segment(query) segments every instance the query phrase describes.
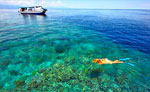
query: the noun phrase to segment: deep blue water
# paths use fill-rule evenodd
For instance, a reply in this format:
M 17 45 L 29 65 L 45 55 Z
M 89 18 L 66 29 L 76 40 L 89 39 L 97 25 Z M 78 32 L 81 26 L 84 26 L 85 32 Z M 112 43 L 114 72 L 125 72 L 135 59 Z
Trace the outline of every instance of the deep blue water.
M 73 56 L 75 59 L 76 65 L 86 65 L 86 63 L 90 64 L 93 58 L 108 58 L 113 60 L 121 58 L 131 58 L 130 62 L 136 66 L 134 67 L 123 65 L 114 66 L 111 72 L 105 73 L 108 76 L 115 78 L 120 74 L 125 75 L 134 82 L 132 84 L 137 85 L 141 87 L 145 87 L 148 91 L 150 89 L 148 86 L 150 83 L 150 69 L 149 71 L 150 63 L 150 10 L 98 10 L 66 9 L 49 9 L 45 16 L 39 15 L 22 15 L 17 13 L 16 10 L 0 10 L 2 14 L 0 16 L 0 79 L 0 88 L 8 89 L 12 89 L 14 86 L 14 80 L 18 79 L 20 76 L 29 75 L 36 69 L 43 67 L 47 67 L 56 62 L 64 62 L 67 57 Z M 122 88 L 122 90 L 128 90 L 128 88 Z M 129 81 L 125 82 L 130 86 Z M 107 66 L 102 66 L 103 68 L 107 68 Z M 98 76 L 93 73 L 92 76 Z M 132 91 L 138 91 L 133 89 Z M 84 58 L 81 60 L 79 59 Z
M 80 10 L 78 11 L 85 13 L 82 15 L 72 15 L 68 17 L 64 17 L 63 20 L 70 23 L 79 24 L 79 25 L 84 27 L 90 29 L 97 31 L 102 34 L 112 39 L 114 42 L 115 43 L 126 45 L 128 47 L 133 48 L 145 53 L 150 54 L 150 16 L 150 10 Z
M 67 23 L 75 24 L 82 27 L 87 28 L 92 30 L 97 31 L 101 34 L 103 34 L 108 37 L 112 39 L 114 42 L 115 43 L 126 45 L 128 47 L 133 48 L 145 53 L 150 54 L 150 10 L 49 10 L 49 11 L 46 16 L 41 17 L 43 22 L 45 21 L 43 20 L 49 20 L 50 18 L 60 20 Z M 19 25 L 16 23 L 12 24 L 7 22 L 6 24 L 6 21 L 12 21 L 22 16 L 20 15 L 13 14 L 8 15 L 4 13 L 4 15 L 1 15 L 1 23 L 0 27 L 2 28 L 10 25 L 12 26 Z M 24 16 L 23 15 L 24 22 L 27 23 L 34 22 L 34 23 L 38 22 L 38 17 L 36 16 L 30 16 L 32 18 L 29 18 L 29 16 Z M 9 11 L 8 14 L 11 12 L 15 11 L 13 10 L 14 11 Z M 16 17 L 12 19 L 11 16 Z M 17 20 L 18 22 L 21 20 Z M 3 24 L 4 19 L 5 21 Z

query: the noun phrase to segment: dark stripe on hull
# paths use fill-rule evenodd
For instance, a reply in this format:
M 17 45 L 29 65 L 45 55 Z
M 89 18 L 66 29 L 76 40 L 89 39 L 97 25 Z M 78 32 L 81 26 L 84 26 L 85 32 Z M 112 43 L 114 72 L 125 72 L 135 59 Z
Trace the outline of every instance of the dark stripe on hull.
M 40 13 L 20 13 L 23 14 L 27 14 L 38 15 L 45 15 L 45 12 L 47 11 L 44 11 Z
M 20 13 L 23 14 L 27 14 L 38 15 L 44 15 L 46 13 Z

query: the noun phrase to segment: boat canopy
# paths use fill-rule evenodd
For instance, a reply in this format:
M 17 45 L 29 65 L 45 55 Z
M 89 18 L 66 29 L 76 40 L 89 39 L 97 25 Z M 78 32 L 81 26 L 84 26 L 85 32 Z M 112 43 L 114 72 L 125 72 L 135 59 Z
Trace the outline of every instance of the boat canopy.
M 22 8 L 39 8 L 43 6 L 34 6 L 32 7 L 19 7 Z

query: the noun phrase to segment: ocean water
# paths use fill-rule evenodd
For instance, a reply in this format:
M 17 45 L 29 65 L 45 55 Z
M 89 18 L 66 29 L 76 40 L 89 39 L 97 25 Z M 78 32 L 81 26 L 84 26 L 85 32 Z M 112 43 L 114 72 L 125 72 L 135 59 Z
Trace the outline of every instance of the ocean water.
M 7 92 L 8 90 L 13 91 L 36 91 L 69 92 L 71 91 L 76 92 L 107 92 L 149 92 L 150 90 L 150 22 L 150 10 L 103 10 L 61 9 L 49 9 L 46 15 L 24 15 L 18 14 L 17 10 L 0 10 L 1 14 L 0 17 L 0 89 Z M 107 58 L 111 60 L 126 58 L 131 58 L 127 62 L 133 64 L 134 66 L 130 65 L 126 63 L 121 64 L 105 65 L 100 65 L 92 63 L 92 60 L 98 58 Z M 47 75 L 43 77 L 46 71 Z M 44 71 L 41 72 L 42 68 Z

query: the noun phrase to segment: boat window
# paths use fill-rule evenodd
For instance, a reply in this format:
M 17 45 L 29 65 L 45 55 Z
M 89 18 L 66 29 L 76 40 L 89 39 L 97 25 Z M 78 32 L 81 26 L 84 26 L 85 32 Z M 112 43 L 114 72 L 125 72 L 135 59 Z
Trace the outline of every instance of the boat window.
M 29 8 L 28 11 L 32 11 L 32 8 Z
M 42 6 L 36 6 L 36 8 L 40 8 Z

